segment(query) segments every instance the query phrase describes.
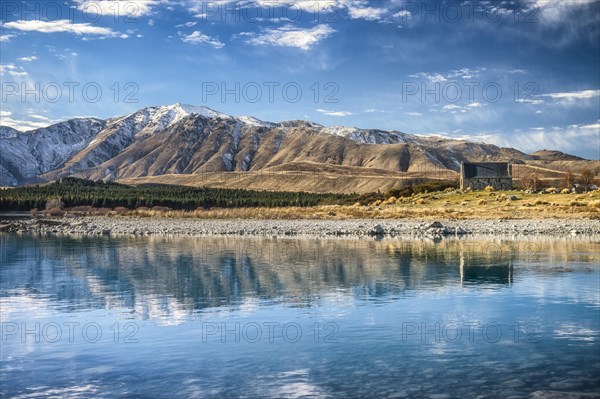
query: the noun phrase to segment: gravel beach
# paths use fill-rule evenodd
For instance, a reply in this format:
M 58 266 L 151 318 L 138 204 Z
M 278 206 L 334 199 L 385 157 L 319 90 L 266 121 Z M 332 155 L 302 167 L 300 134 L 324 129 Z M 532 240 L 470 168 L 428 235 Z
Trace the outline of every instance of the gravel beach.
M 210 235 L 291 236 L 434 236 L 456 236 L 473 234 L 482 235 L 551 235 L 560 236 L 583 235 L 600 235 L 600 220 L 582 219 L 573 220 L 557 219 L 527 220 L 443 220 L 436 221 L 412 220 L 271 220 L 232 220 L 156 218 L 112 217 L 95 216 L 87 217 L 44 219 L 10 219 L 0 220 L 0 231 L 25 234 L 98 235 L 177 235 L 200 236 Z

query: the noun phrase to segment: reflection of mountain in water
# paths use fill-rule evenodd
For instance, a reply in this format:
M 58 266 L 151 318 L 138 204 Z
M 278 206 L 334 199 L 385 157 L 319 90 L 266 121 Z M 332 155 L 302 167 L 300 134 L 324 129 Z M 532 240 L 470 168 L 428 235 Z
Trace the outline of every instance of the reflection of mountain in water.
M 445 240 L 441 242 L 388 240 L 384 241 L 295 239 L 284 240 L 225 238 L 51 238 L 34 239 L 30 237 L 0 236 L 2 251 L 0 275 L 0 289 L 3 296 L 16 294 L 7 291 L 7 287 L 20 287 L 19 293 L 47 296 L 64 311 L 91 308 L 125 308 L 148 317 L 157 314 L 170 314 L 175 311 L 187 313 L 204 309 L 228 305 L 243 305 L 253 301 L 308 307 L 331 293 L 342 292 L 359 300 L 385 301 L 412 295 L 419 290 L 442 290 L 457 286 L 499 288 L 512 283 L 514 273 L 518 279 L 517 263 L 566 256 L 577 254 L 588 262 L 599 243 L 571 241 L 521 242 L 497 240 L 473 244 L 459 240 Z M 560 270 L 542 269 L 537 272 L 556 272 Z

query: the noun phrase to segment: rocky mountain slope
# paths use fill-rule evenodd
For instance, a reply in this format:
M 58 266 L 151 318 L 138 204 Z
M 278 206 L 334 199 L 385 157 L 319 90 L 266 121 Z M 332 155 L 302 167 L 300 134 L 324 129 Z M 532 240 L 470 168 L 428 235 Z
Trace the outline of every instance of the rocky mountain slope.
M 44 128 L 22 133 L 4 127 L 0 127 L 0 186 L 12 186 L 54 180 L 61 177 L 71 175 L 94 179 L 129 180 L 168 176 L 192 178 L 193 184 L 202 185 L 202 175 L 216 185 L 225 172 L 246 172 L 250 175 L 259 175 L 268 171 L 275 173 L 300 171 L 314 174 L 325 169 L 328 174 L 349 176 L 362 175 L 368 180 L 371 173 L 385 179 L 385 172 L 396 177 L 458 171 L 461 161 L 509 161 L 519 163 L 535 160 L 532 156 L 510 148 L 503 148 L 488 144 L 413 135 L 400 132 L 339 127 L 326 127 L 307 121 L 264 122 L 252 117 L 233 117 L 207 108 L 177 104 L 169 106 L 149 107 L 125 116 L 104 120 L 90 118 L 69 120 Z

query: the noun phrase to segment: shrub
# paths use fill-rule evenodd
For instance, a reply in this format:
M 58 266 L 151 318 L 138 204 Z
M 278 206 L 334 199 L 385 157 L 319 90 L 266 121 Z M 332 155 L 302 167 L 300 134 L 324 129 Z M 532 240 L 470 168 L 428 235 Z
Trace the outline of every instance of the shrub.
M 521 184 L 523 188 L 523 189 L 528 190 L 536 191 L 540 186 L 540 180 L 536 173 L 532 173 L 528 175 L 521 178 Z
M 575 183 L 575 175 L 569 170 L 564 173 L 562 181 L 562 186 L 570 189 Z
M 586 205 L 589 207 L 595 209 L 600 209 L 600 200 L 593 200 L 595 201 L 591 201 Z
M 48 210 L 55 209 L 61 209 L 65 206 L 64 205 L 63 201 L 59 198 L 51 198 L 47 199 L 45 208 Z
M 406 184 L 406 186 L 400 189 L 395 189 L 390 191 L 389 195 L 397 198 L 402 197 L 409 197 L 414 194 L 420 194 L 428 192 L 435 192 L 449 190 L 454 190 L 458 188 L 458 181 L 435 181 L 409 180 Z
M 584 169 L 581 173 L 580 180 L 579 178 L 580 183 L 586 187 L 586 188 L 593 183 L 594 177 L 594 176 L 593 172 L 589 169 Z

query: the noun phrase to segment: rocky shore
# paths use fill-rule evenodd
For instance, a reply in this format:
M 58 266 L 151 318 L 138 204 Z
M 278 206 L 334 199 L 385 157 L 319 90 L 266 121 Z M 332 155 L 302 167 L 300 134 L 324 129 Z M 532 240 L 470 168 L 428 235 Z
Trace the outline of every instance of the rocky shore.
M 0 220 L 0 231 L 23 234 L 92 235 L 177 235 L 200 236 L 209 235 L 292 236 L 395 236 L 435 237 L 460 236 L 472 234 L 485 235 L 551 235 L 560 236 L 583 235 L 600 235 L 600 220 L 582 219 L 571 220 L 557 219 L 527 220 L 444 220 L 437 221 L 401 220 L 255 220 L 248 219 L 234 220 L 155 218 L 111 217 L 95 216 L 48 219 L 36 218 L 10 219 Z

